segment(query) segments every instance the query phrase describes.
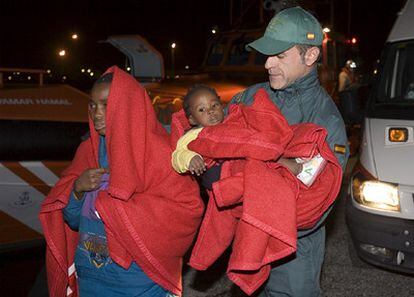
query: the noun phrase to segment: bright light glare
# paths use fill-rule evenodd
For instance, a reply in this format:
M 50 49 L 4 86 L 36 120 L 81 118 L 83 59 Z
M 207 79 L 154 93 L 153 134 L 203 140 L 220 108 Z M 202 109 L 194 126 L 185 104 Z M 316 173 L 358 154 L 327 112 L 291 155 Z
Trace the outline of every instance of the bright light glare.
M 131 67 L 128 66 L 126 69 L 128 72 L 131 71 Z
M 395 186 L 388 184 L 380 182 L 374 181 L 367 181 L 362 184 L 362 192 L 363 200 L 371 204 L 375 204 L 375 207 L 390 210 L 399 210 L 399 201 L 398 190 Z
M 60 55 L 58 56 L 65 56 L 66 55 L 66 51 L 64 50 L 60 50 L 58 54 Z
M 49 74 L 52 72 L 50 71 L 52 70 L 48 69 L 45 71 Z
M 214 29 L 211 30 L 212 34 L 216 34 L 216 30 Z
M 329 33 L 331 31 L 328 27 L 324 27 L 326 28 L 323 28 L 323 32 L 325 33 Z
M 83 69 L 82 67 L 81 72 L 84 73 L 85 71 L 84 67 Z
M 174 48 L 176 47 L 176 43 L 174 41 L 171 45 L 171 48 L 175 49 Z
M 75 40 L 78 39 L 78 35 L 76 34 L 72 34 L 71 38 Z

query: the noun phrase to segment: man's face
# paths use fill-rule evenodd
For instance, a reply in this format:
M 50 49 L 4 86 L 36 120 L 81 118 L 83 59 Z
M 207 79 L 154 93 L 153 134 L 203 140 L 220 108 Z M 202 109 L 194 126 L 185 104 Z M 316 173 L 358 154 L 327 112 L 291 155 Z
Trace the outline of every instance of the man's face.
M 201 90 L 193 94 L 190 104 L 190 112 L 189 121 L 192 126 L 199 126 L 203 127 L 212 126 L 216 125 L 222 122 L 224 118 L 224 113 L 222 105 L 219 99 L 215 95 L 208 91 L 205 90 Z
M 100 135 L 104 136 L 106 129 L 106 110 L 108 95 L 109 95 L 110 85 L 109 83 L 102 83 L 96 85 L 92 90 L 91 95 L 91 99 L 89 102 L 89 115 L 92 120 L 94 124 L 95 129 L 98 133 Z
M 268 72 L 270 85 L 274 89 L 283 89 L 291 85 L 298 79 L 306 75 L 310 70 L 308 66 L 304 63 L 298 49 L 295 46 L 277 55 L 269 56 L 266 61 L 265 66 Z

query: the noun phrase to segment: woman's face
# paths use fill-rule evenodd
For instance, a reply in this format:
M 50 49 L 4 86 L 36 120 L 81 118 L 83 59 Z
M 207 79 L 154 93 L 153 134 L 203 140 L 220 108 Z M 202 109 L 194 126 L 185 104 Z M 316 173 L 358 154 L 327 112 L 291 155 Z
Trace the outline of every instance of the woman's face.
M 89 115 L 92 120 L 94 124 L 94 127 L 98 134 L 104 136 L 106 129 L 106 113 L 107 101 L 109 93 L 110 87 L 110 83 L 101 83 L 94 86 L 91 93 L 91 99 L 89 102 Z

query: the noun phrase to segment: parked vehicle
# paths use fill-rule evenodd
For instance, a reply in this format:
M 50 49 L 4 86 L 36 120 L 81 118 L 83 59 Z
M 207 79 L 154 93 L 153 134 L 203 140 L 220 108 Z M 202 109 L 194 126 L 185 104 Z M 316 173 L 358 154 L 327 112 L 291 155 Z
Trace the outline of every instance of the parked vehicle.
M 264 65 L 267 57 L 255 51 L 247 52 L 244 46 L 263 35 L 264 28 L 256 29 L 243 29 L 220 32 L 212 37 L 208 42 L 204 60 L 198 73 L 180 73 L 172 77 L 165 77 L 164 66 L 161 54 L 143 38 L 138 35 L 127 35 L 111 36 L 106 40 L 126 55 L 132 74 L 144 85 L 150 96 L 159 120 L 166 126 L 171 122 L 171 114 L 182 107 L 182 99 L 191 85 L 198 83 L 206 84 L 216 89 L 223 103 L 228 103 L 234 95 L 251 85 L 260 82 L 267 81 L 268 77 Z M 321 82 L 331 96 L 335 97 L 337 77 L 339 71 L 346 59 L 351 46 L 346 41 L 345 37 L 335 32 L 326 33 L 322 46 L 323 56 L 318 68 Z M 146 74 L 151 69 L 151 75 Z
M 0 228 L 0 252 L 41 244 L 43 239 L 38 213 L 45 196 L 58 179 L 60 174 L 73 158 L 76 149 L 81 141 L 81 137 L 89 130 L 87 113 L 88 95 L 67 85 L 43 85 L 44 70 L 0 68 L 0 75 L 3 79 L 0 85 Z
M 410 273 L 414 273 L 414 176 L 413 172 L 414 154 L 414 0 L 408 0 L 405 6 L 399 15 L 385 44 L 376 80 L 371 91 L 367 106 L 363 126 L 363 134 L 360 150 L 359 160 L 351 175 L 348 192 L 346 213 L 347 223 L 353 243 L 358 255 L 369 263 L 394 270 Z

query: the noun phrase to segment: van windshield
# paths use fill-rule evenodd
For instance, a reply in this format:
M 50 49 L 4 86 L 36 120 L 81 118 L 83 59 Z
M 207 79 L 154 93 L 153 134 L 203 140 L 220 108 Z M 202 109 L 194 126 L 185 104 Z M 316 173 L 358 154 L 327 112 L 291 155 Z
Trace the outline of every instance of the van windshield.
M 374 118 L 410 120 L 414 120 L 414 40 L 405 41 L 387 44 L 382 56 L 382 62 L 379 75 L 374 85 L 366 112 L 366 116 Z
M 391 44 L 386 54 L 385 61 L 378 85 L 376 100 L 377 103 L 393 104 L 414 105 L 414 41 L 407 41 Z

